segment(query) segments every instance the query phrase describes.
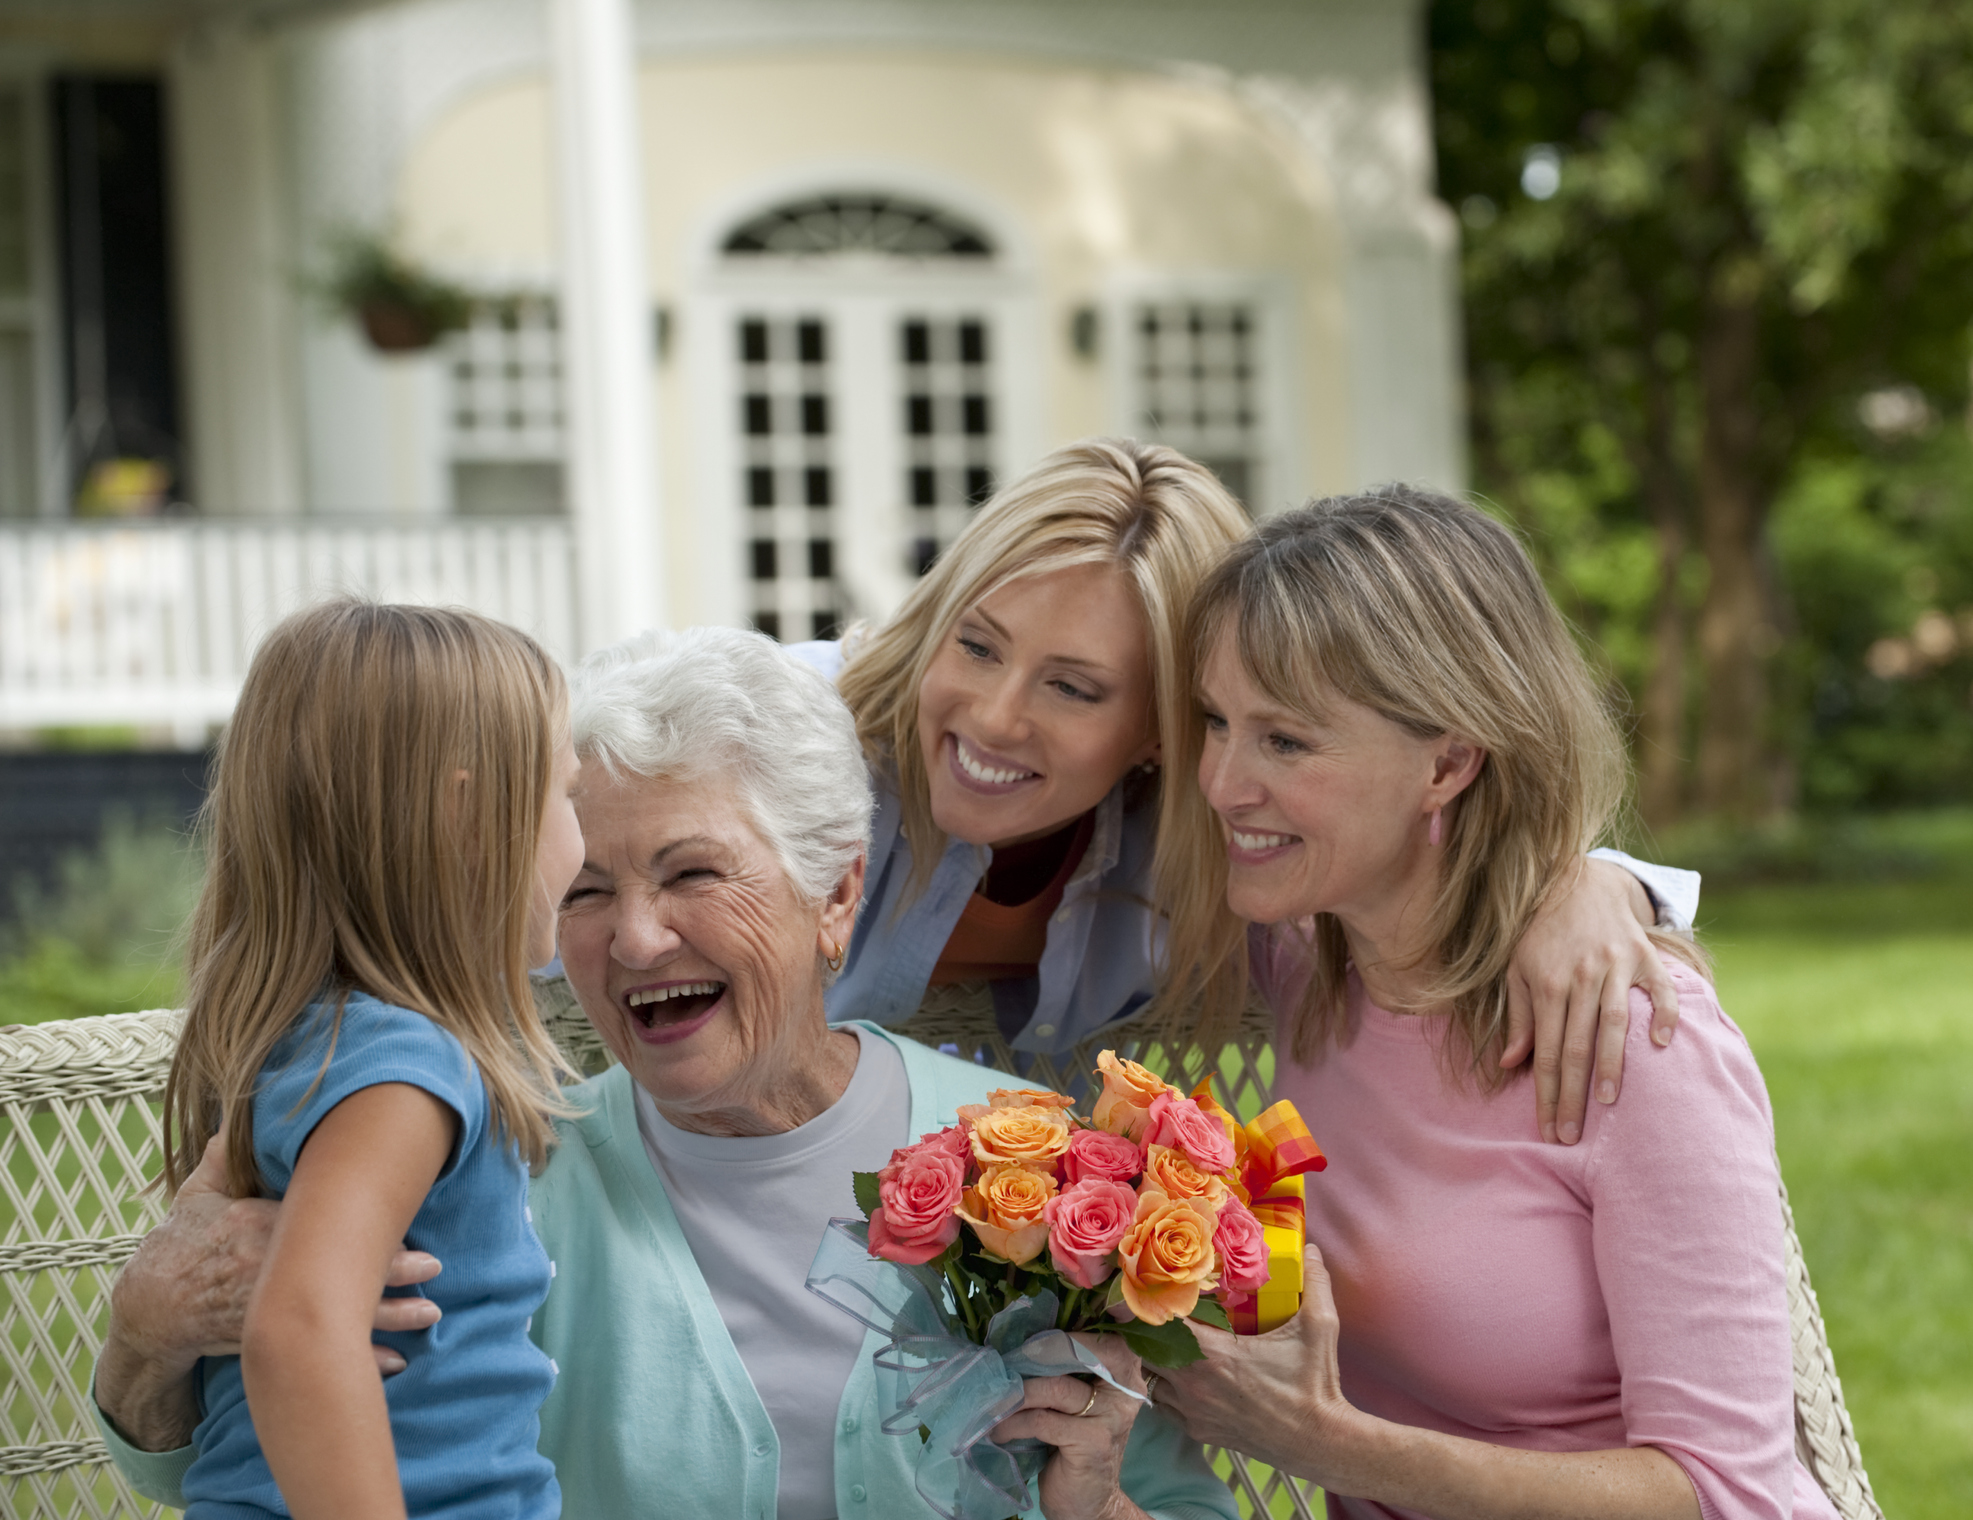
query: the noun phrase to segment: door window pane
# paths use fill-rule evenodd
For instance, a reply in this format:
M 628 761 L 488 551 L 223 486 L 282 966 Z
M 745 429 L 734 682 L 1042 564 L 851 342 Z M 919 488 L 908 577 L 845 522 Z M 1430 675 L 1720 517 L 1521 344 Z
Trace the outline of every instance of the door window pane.
M 837 495 L 836 424 L 829 322 L 819 314 L 756 314 L 739 318 L 736 335 L 740 379 L 739 422 L 748 539 L 744 555 L 751 620 L 759 630 L 786 641 L 834 637 L 841 631 L 843 601 L 836 579 L 835 508 Z
M 905 496 L 910 518 L 909 568 L 922 575 L 965 526 L 973 510 L 992 493 L 996 472 L 997 419 L 991 362 L 993 345 L 990 324 L 982 314 L 908 315 L 900 322 L 898 346 L 902 375 Z

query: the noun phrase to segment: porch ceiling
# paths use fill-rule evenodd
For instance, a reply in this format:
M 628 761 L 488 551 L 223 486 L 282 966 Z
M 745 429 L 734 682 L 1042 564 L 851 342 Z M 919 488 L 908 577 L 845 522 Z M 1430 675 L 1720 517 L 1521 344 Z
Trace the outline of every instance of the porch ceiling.
M 379 8 L 394 0 L 0 0 L 0 20 L 13 19 L 111 25 L 121 21 L 152 26 L 162 23 L 189 26 L 218 21 L 270 26 L 325 15 Z

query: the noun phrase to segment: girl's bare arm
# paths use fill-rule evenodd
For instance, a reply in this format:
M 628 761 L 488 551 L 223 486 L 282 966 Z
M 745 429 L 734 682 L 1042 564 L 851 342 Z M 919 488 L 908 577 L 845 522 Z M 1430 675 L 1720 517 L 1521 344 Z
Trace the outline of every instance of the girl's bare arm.
M 362 1515 L 375 1520 L 401 1520 L 405 1513 L 381 1378 L 370 1348 L 370 1325 L 391 1259 L 452 1150 L 459 1122 L 451 1109 L 434 1096 L 408 1084 L 388 1083 L 360 1090 L 336 1106 L 312 1132 L 301 1153 L 274 1228 L 265 1267 L 248 1311 L 242 1345 L 242 1368 L 252 1421 L 274 1477 L 296 1520 Z

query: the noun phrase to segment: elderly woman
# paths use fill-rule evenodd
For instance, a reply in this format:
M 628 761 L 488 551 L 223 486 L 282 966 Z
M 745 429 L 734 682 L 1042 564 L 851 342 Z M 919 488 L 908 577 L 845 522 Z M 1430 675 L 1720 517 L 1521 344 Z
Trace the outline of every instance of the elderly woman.
M 1252 524 L 1207 467 L 1171 449 L 1129 440 L 1089 440 L 1059 448 L 988 501 L 885 625 L 795 651 L 837 681 L 856 719 L 878 804 L 867 886 L 868 901 L 827 998 L 831 1017 L 899 1025 L 921 1010 L 990 1017 L 1015 1053 L 1056 1056 L 1147 1008 L 1177 1040 L 1220 1038 L 1249 1002 L 1244 979 L 1199 983 L 1184 955 L 1166 956 L 1165 921 L 1197 887 L 1188 868 L 1160 846 L 1190 784 L 1160 784 L 1162 759 L 1181 745 L 1191 711 L 1180 659 L 1183 621 L 1199 581 Z M 1641 981 L 1672 1026 L 1676 1001 L 1644 930 L 1657 910 L 1628 870 L 1659 882 L 1671 922 L 1689 925 L 1697 878 L 1617 857 L 1585 866 L 1520 932 L 1509 996 L 1517 1027 L 1504 1058 L 1510 1065 L 1536 1051 L 1535 1100 L 1545 1133 L 1574 1140 L 1594 1073 L 1605 1102 L 1616 1096 L 1629 985 Z
M 1442 497 L 1393 488 L 1275 518 L 1211 576 L 1194 615 L 1204 733 L 1195 743 L 1203 802 L 1186 825 L 1192 860 L 1221 893 L 1222 943 L 1249 947 L 1278 1015 L 1276 1091 L 1316 1117 L 1331 1167 L 1308 1191 L 1308 1296 L 1296 1321 L 1252 1340 L 1204 1331 L 1205 1361 L 1155 1378 L 1153 1395 L 1205 1440 L 1229 1441 L 1328 1490 L 1332 1513 L 1362 1519 L 1417 1514 L 1505 1520 L 1809 1520 L 1835 1513 L 1794 1456 L 1790 1335 L 1770 1109 L 1751 1050 L 1720 1008 L 1693 946 L 1667 939 L 1682 1011 L 1677 1042 L 1654 1047 L 1641 998 L 1633 999 L 1625 1096 L 1616 1108 L 1593 1106 L 1579 1147 L 1545 1146 L 1502 1064 L 1507 946 L 1609 818 L 1622 793 L 1622 745 L 1579 650 L 1517 541 L 1481 512 Z
M 871 805 L 849 716 L 826 684 L 759 635 L 705 630 L 637 639 L 588 661 L 573 691 L 585 860 L 562 908 L 562 960 L 585 1012 L 620 1064 L 569 1095 L 577 1113 L 529 1194 L 533 1220 L 557 1271 L 530 1333 L 559 1369 L 541 1416 L 541 1450 L 555 1462 L 567 1515 L 589 1518 L 652 1512 L 793 1519 L 929 1513 L 912 1482 L 919 1442 L 885 1435 L 871 1360 L 877 1339 L 805 1288 L 805 1270 L 830 1216 L 854 1213 L 851 1179 L 999 1085 L 1001 1076 L 857 1023 L 831 1028 L 823 1014 L 826 972 L 841 962 L 861 898 Z M 199 1295 L 213 1281 L 229 1303 L 249 1292 L 253 1263 L 227 1259 L 182 1272 L 173 1254 L 196 1224 L 166 1225 L 127 1270 L 96 1388 L 113 1452 L 144 1491 L 172 1502 L 184 1452 L 147 1458 L 133 1447 L 167 1444 L 188 1429 L 183 1369 L 238 1336 L 226 1313 L 208 1313 Z M 1233 1515 L 1232 1499 L 1173 1421 L 1102 1384 L 1037 1378 L 1001 1435 L 1039 1437 L 1057 1448 L 1040 1478 L 1040 1514 L 1068 1517 Z M 1134 1356 L 1103 1336 L 1096 1350 L 1126 1387 L 1143 1387 Z M 432 1314 L 388 1299 L 384 1323 L 408 1331 Z M 442 1349 L 444 1324 L 420 1332 Z

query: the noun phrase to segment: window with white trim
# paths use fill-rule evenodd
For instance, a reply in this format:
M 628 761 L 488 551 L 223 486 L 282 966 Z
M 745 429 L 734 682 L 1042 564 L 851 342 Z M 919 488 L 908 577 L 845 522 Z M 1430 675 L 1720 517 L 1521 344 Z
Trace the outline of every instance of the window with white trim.
M 1265 499 L 1268 445 L 1260 303 L 1244 299 L 1174 298 L 1137 301 L 1129 307 L 1129 369 L 1135 392 L 1133 412 L 1143 435 L 1174 447 L 1212 468 L 1230 492 L 1250 507 Z
M 731 232 L 722 246 L 726 257 L 836 257 L 846 254 L 872 254 L 889 257 L 991 259 L 996 251 L 989 236 L 977 226 L 942 209 L 909 198 L 878 193 L 824 194 L 787 203 L 755 216 Z
M 454 510 L 465 515 L 541 515 L 564 511 L 564 414 L 558 307 L 552 296 L 524 295 L 476 302 L 468 326 L 448 339 L 449 413 L 449 454 Z

